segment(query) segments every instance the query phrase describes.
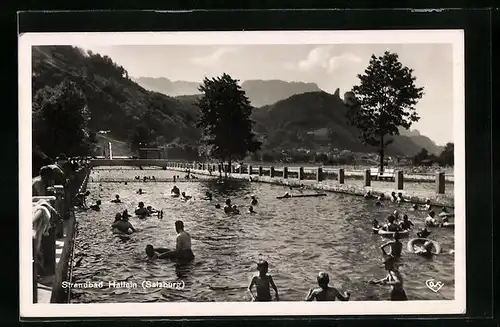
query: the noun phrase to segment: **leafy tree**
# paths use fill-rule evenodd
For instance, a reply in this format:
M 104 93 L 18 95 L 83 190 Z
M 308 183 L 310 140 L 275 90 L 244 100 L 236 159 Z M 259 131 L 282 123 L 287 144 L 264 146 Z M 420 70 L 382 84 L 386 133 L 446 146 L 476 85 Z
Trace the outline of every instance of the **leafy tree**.
M 91 153 L 95 146 L 96 141 L 95 136 L 88 130 L 89 115 L 85 98 L 74 82 L 65 79 L 63 82 L 53 87 L 47 86 L 38 90 L 34 96 L 33 107 L 33 143 L 44 153 L 50 157 L 54 157 L 59 153 L 65 153 L 70 156 L 75 155 L 87 155 Z
M 397 54 L 386 51 L 383 55 L 378 57 L 372 55 L 368 66 L 363 74 L 359 74 L 360 84 L 353 87 L 352 92 L 346 93 L 345 102 L 348 108 L 347 118 L 351 124 L 361 132 L 360 139 L 366 144 L 378 147 L 380 160 L 380 171 L 384 170 L 384 150 L 394 140 L 386 136 L 399 135 L 398 127 L 410 128 L 413 122 L 420 120 L 414 107 L 423 95 L 423 87 L 415 87 L 415 77 L 412 69 L 402 65 Z
M 420 152 L 415 155 L 412 159 L 413 164 L 416 165 L 421 165 L 423 160 L 429 159 L 429 153 L 427 149 L 423 148 L 422 148 Z
M 252 107 L 244 92 L 238 84 L 238 80 L 232 79 L 229 75 L 224 73 L 221 77 L 205 78 L 199 89 L 203 96 L 195 103 L 200 111 L 199 119 L 197 125 L 202 131 L 201 143 L 206 146 L 207 156 L 218 159 L 221 163 L 228 162 L 230 166 L 233 160 L 241 160 L 246 157 L 248 151 L 252 153 L 260 149 L 261 143 L 255 140 L 255 135 L 252 131 L 252 127 L 254 123 L 250 118 Z
M 439 161 L 440 161 L 442 165 L 446 165 L 453 166 L 454 164 L 454 143 L 447 143 L 445 146 L 444 150 L 441 153 L 439 157 Z

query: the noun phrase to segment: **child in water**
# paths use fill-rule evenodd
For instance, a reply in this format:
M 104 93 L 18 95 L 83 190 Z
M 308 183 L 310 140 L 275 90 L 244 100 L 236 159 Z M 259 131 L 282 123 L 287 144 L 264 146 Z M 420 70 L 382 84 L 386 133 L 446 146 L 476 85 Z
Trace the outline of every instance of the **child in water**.
M 345 291 L 343 295 L 336 289 L 328 286 L 329 282 L 329 277 L 328 273 L 324 272 L 320 272 L 317 277 L 317 281 L 320 288 L 311 289 L 306 297 L 305 301 L 314 301 L 312 300 L 321 301 L 335 301 L 337 298 L 341 301 L 348 301 L 350 297 L 350 293 Z
M 277 288 L 271 276 L 267 275 L 268 269 L 268 262 L 263 260 L 258 262 L 257 267 L 258 272 L 259 270 L 259 275 L 253 277 L 249 286 L 248 289 L 251 295 L 253 301 L 259 302 L 266 301 L 271 301 L 272 299 L 270 292 L 270 287 L 274 288 L 276 300 L 279 301 L 279 297 Z M 255 284 L 258 296 L 254 296 L 252 289 Z
M 400 224 L 400 226 L 402 230 L 406 230 L 410 229 L 415 226 L 414 225 L 411 221 L 408 220 L 408 215 L 405 214 L 403 217 L 403 221 Z
M 120 197 L 117 193 L 115 196 L 115 199 L 111 200 L 112 203 L 121 203 Z
M 384 262 L 385 270 L 387 270 L 388 274 L 385 278 L 378 280 L 370 280 L 369 283 L 373 285 L 391 285 L 390 301 L 404 301 L 408 300 L 405 292 L 403 286 L 403 279 L 400 273 L 396 267 L 396 259 L 392 256 L 388 256 Z
M 399 240 L 400 240 L 400 236 L 398 232 L 397 231 L 394 235 L 394 241 L 391 241 L 384 244 L 380 246 L 380 250 L 381 249 L 384 256 L 388 256 L 389 255 L 395 257 L 393 258 L 397 258 L 401 256 L 402 249 L 403 245 L 402 244 Z M 390 249 L 389 253 L 385 253 L 385 248 L 389 245 Z
M 98 200 L 97 199 L 96 204 L 90 206 L 90 209 L 96 211 L 100 211 L 101 200 Z

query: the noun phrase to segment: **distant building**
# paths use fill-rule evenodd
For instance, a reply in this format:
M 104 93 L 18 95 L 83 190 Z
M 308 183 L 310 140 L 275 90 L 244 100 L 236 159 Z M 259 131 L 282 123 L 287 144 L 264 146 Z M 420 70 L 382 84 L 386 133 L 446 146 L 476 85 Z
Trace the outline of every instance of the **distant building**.
M 162 148 L 140 148 L 139 151 L 139 158 L 142 159 L 163 159 L 166 157 L 165 154 L 165 150 Z

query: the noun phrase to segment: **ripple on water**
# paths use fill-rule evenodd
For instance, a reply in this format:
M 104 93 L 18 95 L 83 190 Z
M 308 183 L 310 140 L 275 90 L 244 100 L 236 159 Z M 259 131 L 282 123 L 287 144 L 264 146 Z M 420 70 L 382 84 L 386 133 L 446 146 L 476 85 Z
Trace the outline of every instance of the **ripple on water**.
M 276 200 L 287 189 L 281 186 L 235 181 L 219 184 L 209 180 L 190 183 L 178 183 L 181 190 L 194 197 L 188 202 L 167 196 L 174 183 L 101 183 L 89 183 L 88 188 L 91 193 L 90 203 L 100 198 L 103 203 L 101 212 L 89 211 L 78 215 L 78 234 L 75 246 L 74 282 L 95 281 L 129 281 L 139 283 L 144 280 L 173 282 L 182 278 L 186 286 L 184 290 L 175 290 L 139 287 L 128 289 L 76 289 L 72 291 L 73 302 L 87 303 L 94 302 L 235 301 L 248 301 L 247 287 L 251 278 L 256 272 L 256 261 L 264 259 L 269 261 L 269 272 L 273 277 L 283 300 L 299 301 L 304 299 L 308 289 L 315 286 L 317 273 L 322 270 L 329 271 L 332 286 L 351 291 L 351 300 L 388 300 L 389 288 L 367 285 L 368 280 L 385 276 L 379 246 L 388 240 L 371 233 L 371 221 L 375 218 L 382 222 L 396 208 L 390 205 L 377 207 L 362 198 L 332 193 L 325 197 Z M 408 297 L 416 300 L 454 299 L 454 256 L 445 254 L 429 260 L 408 253 L 404 250 L 400 269 L 403 276 Z M 175 246 L 175 231 L 174 224 L 175 220 L 183 220 L 187 231 L 192 235 L 192 243 L 196 258 L 191 265 L 180 266 L 168 261 L 150 261 L 145 258 L 144 249 L 147 244 L 170 248 Z M 139 232 L 126 241 L 112 236 L 110 226 L 116 213 L 127 209 L 132 213 L 139 201 L 165 211 L 163 220 L 154 217 L 143 220 L 131 218 L 131 222 Z M 168 171 L 108 170 L 98 171 L 100 178 L 133 178 L 137 175 L 168 178 L 174 175 Z M 228 216 L 213 206 L 217 203 L 223 204 L 228 197 L 245 213 L 251 193 L 258 197 L 257 213 Z M 430 238 L 440 241 L 444 253 L 454 248 L 453 229 L 434 229 Z M 397 208 L 408 215 L 418 228 L 423 226 L 424 212 L 410 211 L 408 206 Z M 426 288 L 425 281 L 433 278 L 446 284 L 438 294 Z M 215 195 L 212 201 L 201 200 L 208 189 Z M 120 194 L 123 204 L 109 203 L 115 194 Z M 137 188 L 142 188 L 147 194 L 136 195 Z

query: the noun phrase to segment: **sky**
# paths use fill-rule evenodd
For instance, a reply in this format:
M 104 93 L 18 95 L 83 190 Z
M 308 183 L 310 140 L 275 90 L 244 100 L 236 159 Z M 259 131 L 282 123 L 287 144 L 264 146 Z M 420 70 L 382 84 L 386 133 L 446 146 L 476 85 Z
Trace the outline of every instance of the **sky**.
M 173 80 L 200 82 L 205 76 L 210 77 L 228 73 L 234 78 L 242 81 L 251 79 L 313 82 L 326 92 L 333 93 L 339 87 L 341 96 L 359 82 L 357 74 L 363 73 L 372 54 L 379 56 L 386 50 L 397 53 L 403 65 L 413 69 L 416 77 L 416 86 L 424 86 L 424 95 L 416 107 L 421 119 L 410 128 L 417 129 L 440 145 L 453 140 L 453 63 L 452 44 L 358 44 L 312 45 L 308 44 L 274 45 L 187 45 L 87 46 L 83 48 L 108 56 L 116 63 L 123 66 L 132 77 L 163 77 Z

